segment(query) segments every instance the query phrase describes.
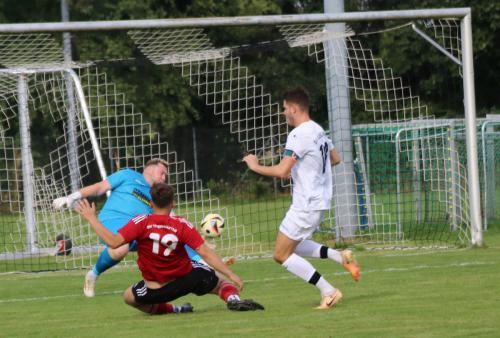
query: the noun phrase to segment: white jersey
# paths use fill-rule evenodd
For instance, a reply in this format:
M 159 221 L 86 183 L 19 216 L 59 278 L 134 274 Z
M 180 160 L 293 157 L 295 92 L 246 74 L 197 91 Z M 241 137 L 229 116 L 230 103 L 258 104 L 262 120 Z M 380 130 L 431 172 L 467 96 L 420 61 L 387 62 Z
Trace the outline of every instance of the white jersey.
M 285 149 L 285 156 L 296 156 L 297 160 L 291 171 L 293 183 L 292 204 L 292 208 L 298 210 L 329 210 L 332 196 L 332 174 L 331 167 L 330 152 L 333 148 L 333 142 L 327 137 L 323 128 L 314 121 L 310 120 L 301 124 L 292 130 L 288 136 Z

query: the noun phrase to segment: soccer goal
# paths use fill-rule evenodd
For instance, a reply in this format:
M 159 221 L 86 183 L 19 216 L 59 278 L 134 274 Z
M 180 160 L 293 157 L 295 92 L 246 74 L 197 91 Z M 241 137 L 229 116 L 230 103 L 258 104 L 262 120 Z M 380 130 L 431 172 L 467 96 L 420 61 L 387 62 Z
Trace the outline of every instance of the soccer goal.
M 259 178 L 236 162 L 244 152 L 256 153 L 264 164 L 277 164 L 281 158 L 288 128 L 280 112 L 280 99 L 245 62 L 252 59 L 245 54 L 255 50 L 253 62 L 265 63 L 268 56 L 274 63 L 283 51 L 308 56 L 306 62 L 322 69 L 321 74 L 306 81 L 323 83 L 328 97 L 328 118 L 322 117 L 343 160 L 341 165 L 334 167 L 334 196 L 331 209 L 317 236 L 333 245 L 362 245 L 372 248 L 481 246 L 482 241 L 470 17 L 470 9 L 429 10 L 276 16 L 72 23 L 53 23 L 0 25 L 0 137 L 0 272 L 82 268 L 93 264 L 102 246 L 87 224 L 72 210 L 52 210 L 52 200 L 95 182 L 122 168 L 140 169 L 149 158 L 160 157 L 170 162 L 168 180 L 176 190 L 176 212 L 197 224 L 209 213 L 218 213 L 226 219 L 226 231 L 218 238 L 209 240 L 222 256 L 252 257 L 269 254 L 280 222 L 290 203 L 290 181 Z M 214 133 L 198 133 L 197 144 L 193 128 L 193 153 L 209 153 L 202 163 L 209 163 L 214 176 L 204 176 L 191 161 L 189 154 L 176 148 L 180 143 L 159 134 L 154 121 L 148 121 L 119 88 L 105 68 L 110 64 L 137 62 L 141 57 L 157 69 L 178 74 L 179 83 L 200 98 L 206 112 L 212 116 L 226 135 L 219 147 Z M 449 65 L 432 71 L 457 72 L 463 79 L 464 118 L 456 122 L 436 119 L 417 88 L 413 88 L 373 49 L 381 34 L 409 34 L 424 48 L 436 50 Z M 79 37 L 89 30 L 117 37 L 139 51 L 119 58 L 103 55 L 101 60 L 64 61 L 59 34 L 67 31 Z M 236 29 L 248 30 L 249 25 L 256 36 L 250 40 L 222 45 L 220 37 Z M 379 31 L 361 24 L 372 20 L 395 23 Z M 363 114 L 370 123 L 352 125 L 355 114 Z M 492 123 L 484 129 L 490 133 L 497 126 Z M 51 131 L 43 136 L 37 132 L 38 128 Z M 134 261 L 131 255 L 124 263 Z

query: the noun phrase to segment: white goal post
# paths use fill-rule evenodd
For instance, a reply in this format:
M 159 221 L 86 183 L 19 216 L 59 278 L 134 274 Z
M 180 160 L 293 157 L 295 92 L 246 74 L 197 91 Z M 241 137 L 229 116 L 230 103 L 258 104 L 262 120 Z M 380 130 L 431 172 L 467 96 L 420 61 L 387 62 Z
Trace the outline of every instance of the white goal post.
M 404 240 L 400 202 L 404 195 L 400 164 L 409 158 L 413 178 L 417 177 L 412 195 L 416 202 L 415 210 L 424 209 L 420 201 L 422 194 L 433 194 L 449 208 L 450 222 L 453 232 L 464 223 L 471 246 L 483 246 L 474 85 L 474 75 L 470 8 L 342 13 L 147 20 L 6 24 L 0 24 L 0 35 L 11 36 L 97 31 L 126 31 L 139 50 L 155 65 L 174 65 L 205 100 L 230 128 L 247 151 L 257 152 L 271 163 L 277 163 L 286 135 L 286 126 L 279 116 L 279 107 L 240 63 L 240 59 L 231 57 L 229 48 L 215 49 L 201 30 L 214 27 L 253 26 L 276 25 L 291 47 L 303 47 L 328 69 L 341 73 L 346 88 L 362 94 L 366 109 L 385 121 L 385 113 L 381 107 L 368 102 L 366 83 L 376 82 L 371 78 L 360 78 L 356 72 L 363 73 L 361 62 L 373 73 L 387 69 L 376 58 L 363 55 L 359 60 L 352 60 L 349 53 L 367 52 L 352 37 L 350 31 L 330 32 L 323 30 L 325 24 L 386 20 L 454 19 L 459 23 L 459 58 L 414 26 L 415 31 L 461 67 L 465 116 L 466 172 L 460 166 L 454 142 L 454 124 L 443 124 L 430 118 L 418 102 L 418 116 L 406 116 L 407 107 L 402 109 L 404 117 L 390 121 L 391 132 L 385 128 L 380 134 L 391 149 L 395 151 L 397 174 L 397 216 L 390 215 L 370 187 L 370 137 L 374 136 L 372 127 L 360 127 L 351 141 L 358 158 L 350 160 L 350 168 L 335 169 L 348 174 L 336 177 L 335 198 L 335 215 L 328 218 L 336 227 L 336 238 L 350 238 L 368 236 L 379 237 L 375 223 L 388 223 L 395 241 Z M 22 211 L 26 227 L 26 245 L 22 251 L 12 247 L 0 252 L 0 260 L 23 259 L 53 251 L 37 246 L 37 219 L 43 217 L 43 223 L 81 223 L 78 217 L 68 212 L 51 214 L 40 209 L 48 206 L 47 199 L 70 189 L 55 181 L 58 174 L 42 180 L 54 181 L 50 187 L 38 187 L 37 175 L 45 177 L 50 170 L 42 169 L 38 175 L 30 152 L 28 88 L 30 81 L 45 91 L 34 99 L 42 102 L 56 90 L 69 90 L 70 85 L 63 81 L 70 79 L 76 94 L 54 94 L 56 115 L 67 116 L 67 103 L 57 103 L 60 95 L 68 95 L 76 99 L 77 111 L 85 122 L 77 127 L 77 138 L 85 144 L 75 151 L 85 173 L 90 170 L 85 163 L 89 157 L 96 162 L 101 179 L 107 175 L 101 152 L 123 148 L 125 165 L 141 167 L 135 162 L 153 156 L 166 157 L 173 165 L 171 177 L 183 202 L 179 203 L 179 210 L 188 213 L 196 222 L 209 212 L 222 213 L 229 223 L 226 237 L 216 241 L 223 254 L 247 256 L 266 252 L 253 233 L 208 190 L 151 128 L 132 108 L 122 117 L 115 114 L 107 123 L 122 123 L 116 129 L 127 129 L 127 119 L 133 120 L 134 138 L 140 129 L 142 140 L 150 137 L 148 150 L 127 144 L 127 135 L 110 135 L 115 131 L 101 123 L 101 117 L 93 116 L 91 106 L 101 104 L 92 91 L 96 90 L 89 80 L 84 84 L 82 78 L 101 81 L 106 88 L 113 86 L 104 75 L 89 69 L 87 65 L 69 64 L 62 61 L 50 65 L 12 66 L 0 71 L 0 94 L 9 103 L 8 95 L 15 97 L 21 135 L 22 191 L 23 197 L 16 208 Z M 76 268 L 91 264 L 99 243 L 86 232 L 75 249 L 87 255 L 74 260 L 63 268 Z M 246 82 L 244 90 L 254 89 L 253 106 L 245 99 L 246 108 L 233 108 L 232 93 L 240 94 L 241 78 Z M 237 83 L 237 89 L 230 88 L 222 94 L 218 91 L 217 72 L 238 73 L 236 80 L 221 79 L 222 92 L 227 82 Z M 386 88 L 382 100 L 390 105 L 406 104 L 407 97 L 403 94 L 398 98 L 389 97 L 394 88 Z M 355 225 L 342 229 L 340 215 L 348 212 Z M 3 93 L 2 85 L 16 78 L 16 92 Z M 12 140 L 1 131 L 5 152 L 10 151 Z M 125 111 L 130 105 L 116 95 L 109 95 L 121 103 L 114 103 Z M 71 161 L 70 154 L 56 152 L 52 155 L 58 160 Z M 354 194 L 354 212 L 350 200 L 340 197 Z M 417 211 L 418 223 L 424 221 L 424 212 Z M 164 44 L 179 38 L 183 45 Z M 335 80 L 327 76 L 328 86 L 335 85 Z M 43 198 L 37 196 L 37 189 L 45 190 Z M 249 117 L 250 108 L 261 112 Z M 387 81 L 398 82 L 398 78 L 391 75 Z M 62 171 L 72 171 L 74 167 L 69 164 Z M 366 215 L 363 226 L 356 223 Z M 403 93 L 408 88 L 401 84 L 399 90 Z M 0 65 L 3 50 L 0 42 Z M 409 101 L 419 100 L 410 94 Z M 9 82 L 4 88 L 15 86 Z M 248 120 L 255 125 L 248 128 Z M 270 121 L 268 126 L 260 120 Z M 342 189 L 351 186 L 350 192 Z M 332 128 L 333 135 L 340 134 Z M 362 196 L 363 202 L 355 201 Z M 35 77 L 28 81 L 29 74 Z M 97 118 L 99 125 L 94 127 Z

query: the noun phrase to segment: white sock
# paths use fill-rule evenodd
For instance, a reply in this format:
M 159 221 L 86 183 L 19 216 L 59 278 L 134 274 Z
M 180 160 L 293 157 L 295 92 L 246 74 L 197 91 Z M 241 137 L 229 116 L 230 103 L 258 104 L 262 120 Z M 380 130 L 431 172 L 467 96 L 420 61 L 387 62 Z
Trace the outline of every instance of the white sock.
M 328 258 L 335 261 L 340 264 L 342 264 L 342 257 L 340 251 L 330 248 L 318 243 L 311 240 L 304 240 L 295 248 L 295 253 L 303 257 L 322 258 Z
M 320 290 L 322 295 L 332 294 L 335 289 L 322 277 L 308 261 L 301 257 L 296 254 L 292 254 L 282 265 L 290 272 L 297 276 L 305 281 L 314 285 Z
M 92 269 L 88 271 L 86 275 L 87 278 L 91 278 L 95 280 L 100 276 L 96 274 L 93 270 L 94 269 Z
M 314 267 L 306 260 L 296 254 L 293 254 L 286 259 L 282 264 L 288 271 L 302 279 L 308 283 L 310 279 L 316 271 Z
M 321 291 L 321 295 L 323 296 L 332 295 L 336 290 L 333 286 L 326 281 L 323 277 L 320 277 L 320 278 L 316 284 L 316 287 Z
M 343 261 L 342 256 L 340 251 L 330 248 L 328 248 L 327 252 L 328 258 L 340 264 L 342 264 Z
M 240 301 L 240 297 L 239 296 L 235 294 L 236 295 L 231 295 L 227 297 L 227 301 L 229 302 L 230 301 Z

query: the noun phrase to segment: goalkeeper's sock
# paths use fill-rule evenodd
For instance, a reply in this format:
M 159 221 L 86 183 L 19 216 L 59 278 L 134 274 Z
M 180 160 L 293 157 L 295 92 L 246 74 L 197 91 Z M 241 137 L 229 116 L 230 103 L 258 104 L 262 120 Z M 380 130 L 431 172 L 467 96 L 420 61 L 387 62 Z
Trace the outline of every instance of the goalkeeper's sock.
M 240 300 L 239 293 L 238 289 L 232 284 L 226 281 L 223 281 L 219 289 L 218 294 L 220 298 L 226 302 L 232 301 L 236 301 Z
M 305 257 L 320 258 L 325 259 L 327 258 L 333 260 L 341 265 L 343 261 L 342 259 L 341 252 L 318 243 L 311 240 L 304 240 L 296 247 L 295 252 L 298 255 Z
M 96 276 L 98 276 L 102 273 L 120 262 L 120 260 L 117 261 L 113 260 L 109 254 L 108 248 L 106 248 L 99 256 L 97 261 L 92 270 Z
M 326 281 L 315 269 L 308 261 L 296 254 L 292 254 L 282 264 L 288 271 L 307 282 L 316 286 L 320 290 L 322 295 L 329 295 L 334 293 L 335 288 Z

